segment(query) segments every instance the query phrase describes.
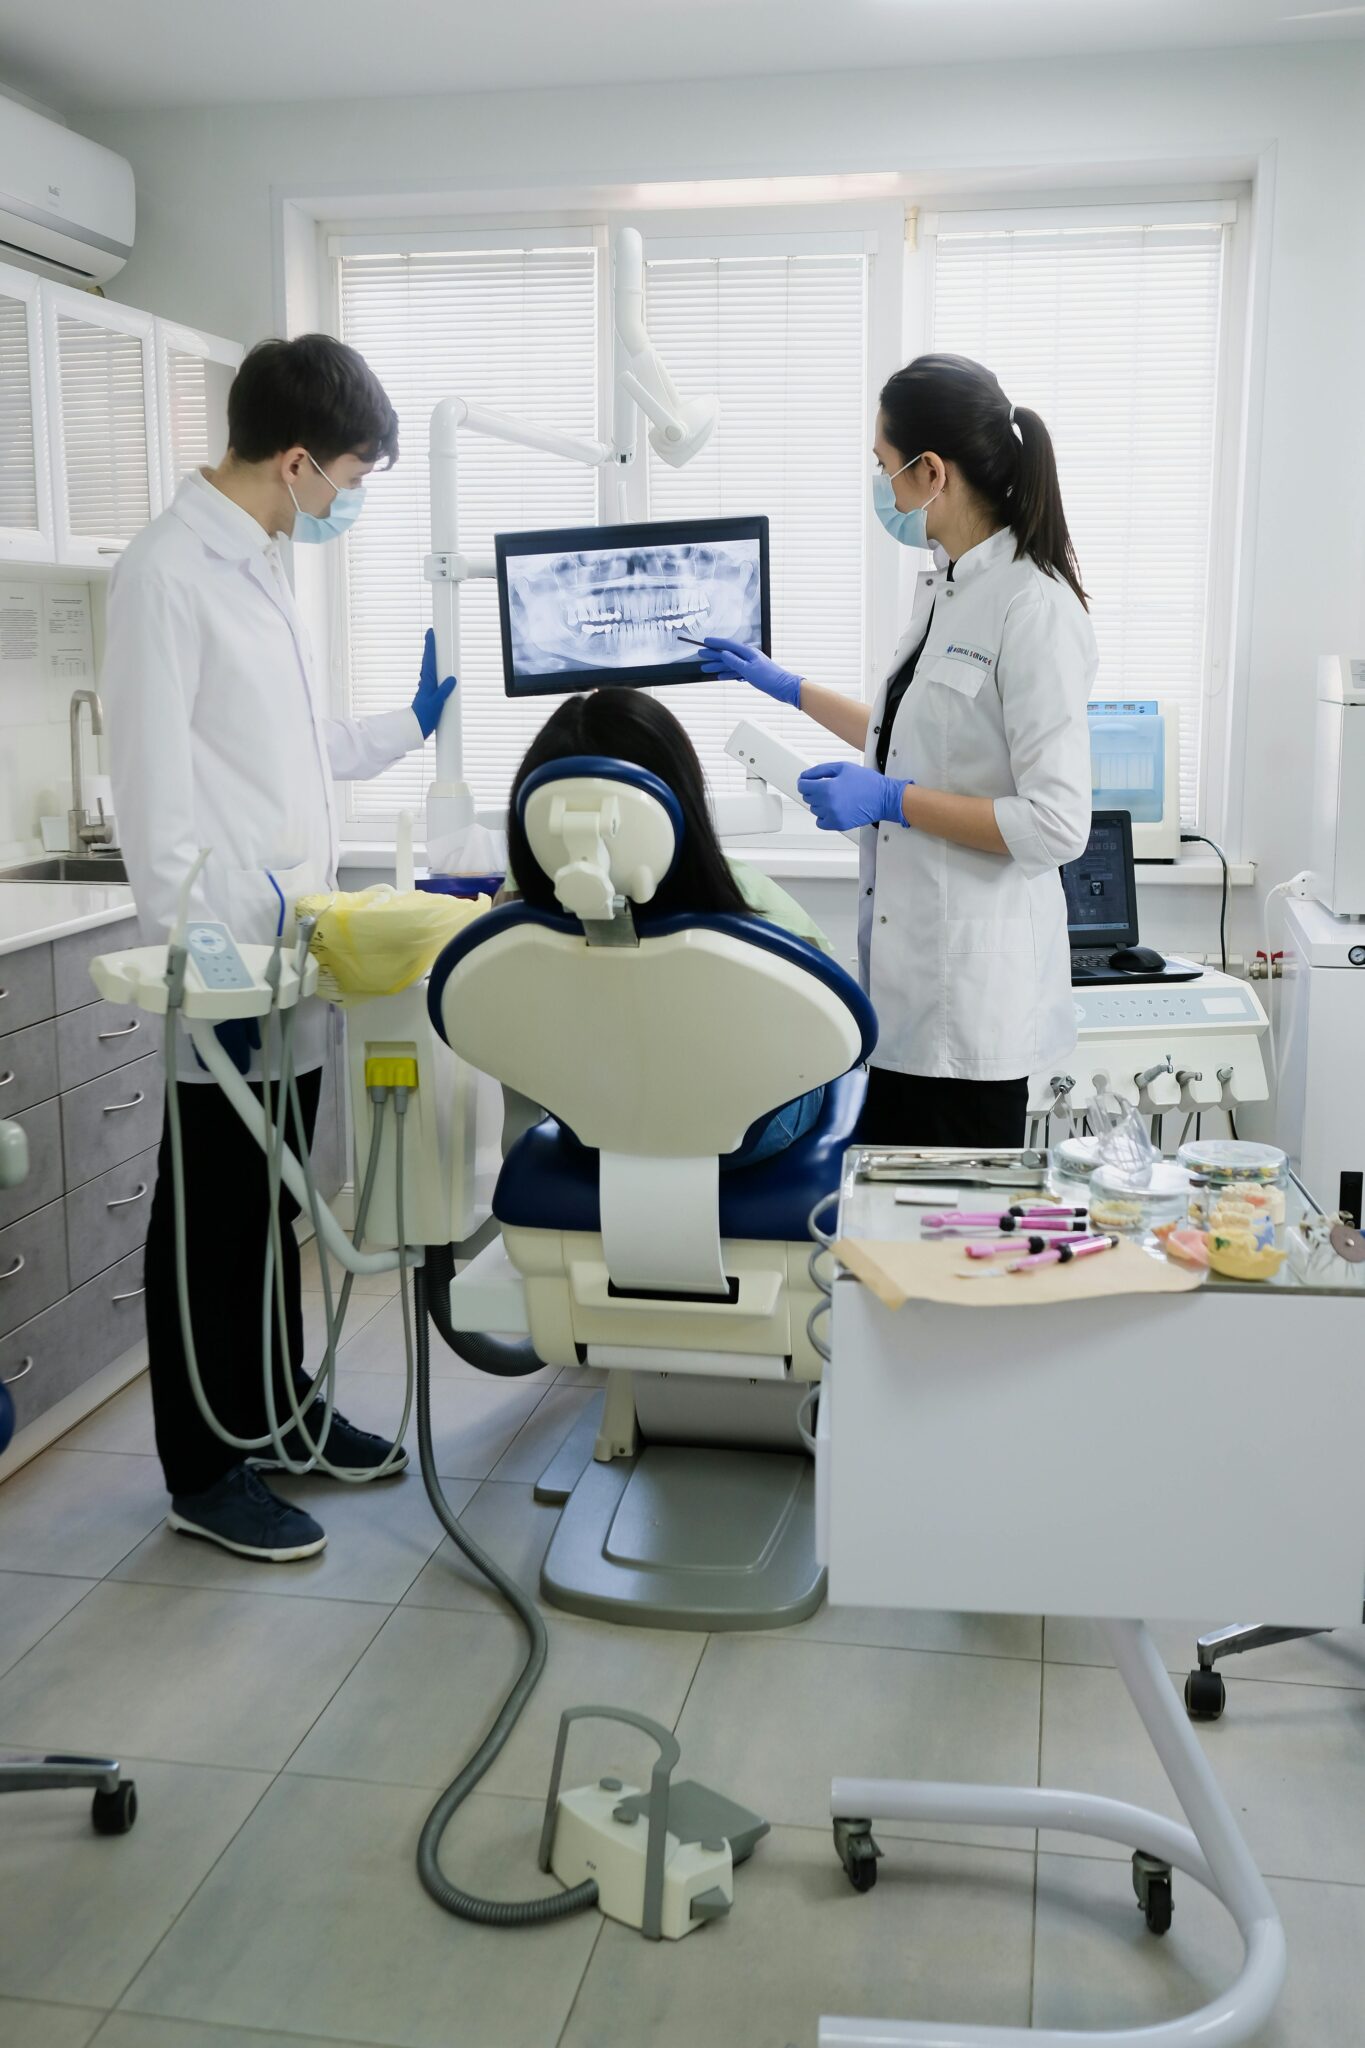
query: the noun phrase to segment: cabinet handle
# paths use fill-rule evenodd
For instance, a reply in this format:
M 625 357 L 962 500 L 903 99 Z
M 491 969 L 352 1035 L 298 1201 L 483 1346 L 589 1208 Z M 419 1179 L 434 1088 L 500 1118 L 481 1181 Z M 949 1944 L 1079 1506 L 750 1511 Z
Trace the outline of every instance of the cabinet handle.
M 16 1257 L 14 1264 L 4 1272 L 0 1274 L 0 1281 L 4 1281 L 16 1276 L 25 1268 L 26 1262 L 25 1256 L 21 1254 Z
M 124 1198 L 111 1199 L 106 1205 L 108 1211 L 133 1204 L 145 1197 L 148 1191 L 148 1184 L 143 1181 L 132 1195 Z
M 115 544 L 97 545 L 96 552 L 100 555 L 113 555 L 123 553 L 128 543 L 124 541 Z
M 137 1298 L 145 1294 L 147 1288 L 143 1286 L 133 1290 L 116 1294 L 111 1297 L 111 1301 L 116 1304 Z
M 140 1020 L 134 1020 L 129 1026 L 102 1032 L 97 1035 L 98 1041 L 103 1042 L 121 1038 L 137 1032 L 141 1027 Z
M 8 999 L 9 993 L 8 989 L 0 988 L 0 1001 Z
M 3 1076 L 0 1076 L 0 1087 L 4 1087 L 9 1085 L 14 1081 L 15 1077 L 13 1070 L 7 1070 Z
M 35 1361 L 32 1355 L 28 1355 L 24 1359 L 20 1368 L 17 1372 L 4 1378 L 0 1383 L 6 1386 L 12 1385 L 23 1379 L 33 1368 Z
M 145 1091 L 139 1090 L 131 1101 L 106 1105 L 102 1109 L 102 1114 L 107 1114 L 130 1110 L 140 1106 L 146 1098 Z

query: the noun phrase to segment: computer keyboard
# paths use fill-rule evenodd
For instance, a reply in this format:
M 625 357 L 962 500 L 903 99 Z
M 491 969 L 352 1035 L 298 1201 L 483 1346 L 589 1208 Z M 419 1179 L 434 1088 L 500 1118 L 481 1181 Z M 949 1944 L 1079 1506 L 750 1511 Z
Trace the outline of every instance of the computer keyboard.
M 1112 947 L 1100 950 L 1073 950 L 1071 954 L 1072 976 L 1073 982 L 1079 978 L 1111 973 Z

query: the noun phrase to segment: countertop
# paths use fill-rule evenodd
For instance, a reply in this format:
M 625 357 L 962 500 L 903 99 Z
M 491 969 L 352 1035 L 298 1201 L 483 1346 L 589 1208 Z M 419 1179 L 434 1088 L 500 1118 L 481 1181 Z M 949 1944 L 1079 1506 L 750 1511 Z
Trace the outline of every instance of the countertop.
M 0 955 L 124 920 L 133 915 L 133 891 L 123 884 L 21 883 L 0 883 Z

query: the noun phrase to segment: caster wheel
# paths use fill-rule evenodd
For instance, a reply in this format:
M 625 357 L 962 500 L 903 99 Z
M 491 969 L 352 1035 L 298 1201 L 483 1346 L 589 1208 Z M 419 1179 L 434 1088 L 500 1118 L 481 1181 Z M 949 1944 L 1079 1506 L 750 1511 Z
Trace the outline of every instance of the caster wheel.
M 1164 1935 L 1172 1925 L 1173 1909 L 1172 1874 L 1170 1865 L 1139 1851 L 1134 1853 L 1132 1861 L 1132 1878 L 1134 1891 L 1149 1931 L 1155 1935 Z
M 112 1792 L 95 1791 L 92 1804 L 92 1820 L 95 1831 L 103 1835 L 119 1835 L 129 1832 L 137 1818 L 137 1797 L 135 1785 L 131 1780 L 123 1780 Z
M 1190 1719 L 1198 1721 L 1211 1721 L 1220 1718 L 1226 1706 L 1226 1692 L 1223 1677 L 1214 1669 L 1194 1668 L 1187 1676 L 1184 1688 L 1184 1701 Z
M 883 1853 L 870 1832 L 870 1824 L 866 1822 L 841 1820 L 834 1823 L 835 1846 L 846 1874 L 855 1891 L 865 1893 L 874 1888 L 877 1880 L 877 1864 Z

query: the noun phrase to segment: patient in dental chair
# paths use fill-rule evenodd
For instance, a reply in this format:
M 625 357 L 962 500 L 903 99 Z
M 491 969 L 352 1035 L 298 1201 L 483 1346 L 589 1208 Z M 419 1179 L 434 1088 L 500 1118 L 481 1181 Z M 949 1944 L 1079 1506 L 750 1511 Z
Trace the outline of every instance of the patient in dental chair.
M 660 702 L 634 689 L 604 689 L 566 697 L 536 736 L 517 770 L 509 797 L 507 894 L 517 893 L 532 906 L 552 912 L 559 910 L 552 883 L 532 856 L 519 815 L 518 797 L 524 780 L 546 764 L 573 756 L 594 755 L 630 762 L 658 777 L 675 795 L 682 813 L 685 829 L 676 864 L 639 921 L 644 930 L 652 918 L 687 913 L 727 913 L 765 918 L 827 953 L 832 950 L 826 937 L 794 900 L 767 877 L 723 854 L 711 821 L 700 762 L 685 729 Z M 825 1093 L 819 1087 L 778 1109 L 737 1151 L 721 1158 L 722 1171 L 753 1165 L 786 1149 L 814 1125 Z

